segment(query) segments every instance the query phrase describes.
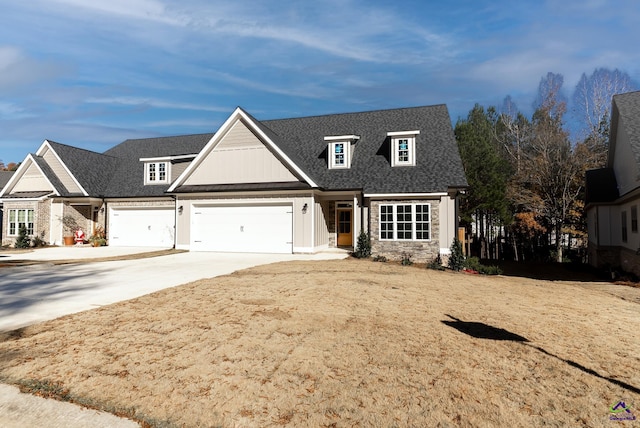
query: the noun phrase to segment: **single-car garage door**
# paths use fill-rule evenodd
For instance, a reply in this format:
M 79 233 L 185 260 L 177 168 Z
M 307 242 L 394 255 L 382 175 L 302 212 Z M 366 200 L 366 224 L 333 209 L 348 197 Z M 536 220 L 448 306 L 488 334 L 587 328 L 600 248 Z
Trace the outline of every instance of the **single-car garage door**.
M 242 252 L 273 253 L 292 253 L 292 205 L 264 206 L 194 206 L 192 211 L 191 224 L 191 250 L 199 251 Z
M 155 208 L 118 208 L 111 209 L 109 227 L 109 245 L 114 246 L 138 246 L 161 247 L 172 247 L 174 244 L 174 225 L 175 213 L 172 207 L 162 208 Z

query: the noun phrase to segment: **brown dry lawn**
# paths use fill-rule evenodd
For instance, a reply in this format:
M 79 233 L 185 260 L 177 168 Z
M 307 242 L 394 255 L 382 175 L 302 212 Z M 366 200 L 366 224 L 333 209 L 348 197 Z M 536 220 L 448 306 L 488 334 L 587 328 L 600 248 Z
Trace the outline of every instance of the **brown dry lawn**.
M 241 271 L 227 276 L 197 282 L 22 329 L 0 337 L 0 381 L 19 384 L 34 382 L 66 391 L 67 399 L 127 414 L 138 420 L 158 426 L 540 426 L 632 426 L 627 422 L 609 421 L 609 406 L 623 399 L 640 419 L 640 289 L 627 287 L 621 295 L 609 284 L 468 275 L 350 259 L 338 261 L 280 263 Z

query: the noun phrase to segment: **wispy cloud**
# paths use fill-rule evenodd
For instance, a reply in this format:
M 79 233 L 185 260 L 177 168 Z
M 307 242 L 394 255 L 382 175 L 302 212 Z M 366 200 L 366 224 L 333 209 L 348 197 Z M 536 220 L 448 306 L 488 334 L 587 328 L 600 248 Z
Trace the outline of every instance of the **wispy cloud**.
M 205 105 L 207 104 L 196 104 L 176 102 L 150 98 L 136 97 L 127 97 L 121 96 L 119 97 L 106 97 L 102 98 L 92 97 L 85 99 L 87 103 L 99 104 L 132 106 L 145 107 L 150 107 L 164 109 L 190 110 L 216 112 L 229 112 L 229 106 L 224 107 Z

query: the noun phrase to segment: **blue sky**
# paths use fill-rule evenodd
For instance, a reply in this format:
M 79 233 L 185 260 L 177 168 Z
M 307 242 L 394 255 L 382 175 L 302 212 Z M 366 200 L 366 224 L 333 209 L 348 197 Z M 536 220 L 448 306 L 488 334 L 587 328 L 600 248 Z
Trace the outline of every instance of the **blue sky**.
M 591 74 L 596 67 L 618 68 L 640 82 L 640 5 L 635 0 L 491 1 L 413 1 L 317 0 L 313 2 L 294 1 L 124 0 L 0 0 L 0 161 L 20 162 L 46 139 L 101 152 L 126 139 L 158 136 L 214 132 L 238 105 L 260 120 L 421 105 L 447 104 L 453 122 L 466 115 L 475 103 L 500 106 L 504 97 L 510 94 L 520 109 L 529 115 L 539 81 L 548 71 L 565 75 L 565 90 L 569 96 L 582 73 Z

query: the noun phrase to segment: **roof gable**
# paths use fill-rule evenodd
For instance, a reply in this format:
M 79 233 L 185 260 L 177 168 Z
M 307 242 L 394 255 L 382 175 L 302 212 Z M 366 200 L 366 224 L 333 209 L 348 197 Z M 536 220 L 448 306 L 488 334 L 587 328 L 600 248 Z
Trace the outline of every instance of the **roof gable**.
M 216 145 L 212 147 L 200 161 L 199 167 L 193 170 L 191 174 L 183 180 L 183 186 L 222 184 L 273 183 L 296 182 L 300 181 L 269 149 L 251 130 L 244 120 L 238 119 L 230 128 L 226 134 L 221 137 Z
M 282 181 L 300 180 L 312 187 L 317 187 L 314 182 L 299 165 L 294 162 L 290 156 L 282 150 L 280 142 L 276 141 L 278 136 L 274 134 L 238 106 L 198 155 L 191 164 L 181 175 L 168 190 L 170 192 L 175 191 L 179 186 L 186 185 L 192 186 L 204 184 L 203 180 L 210 177 L 199 171 L 201 167 L 203 172 L 209 166 L 217 167 L 224 156 L 219 155 L 222 150 L 218 149 L 218 154 L 214 153 L 220 144 L 222 149 L 240 145 L 258 148 L 263 151 L 261 160 L 270 159 L 269 163 L 276 174 L 282 177 Z M 244 135 L 246 141 L 235 142 L 234 130 L 238 133 Z M 250 175 L 241 179 L 240 183 L 246 183 L 255 179 L 259 175 Z M 224 183 L 216 183 L 210 181 L 206 184 L 230 184 L 227 178 Z M 214 180 L 220 176 L 213 176 Z M 252 137 L 246 138 L 250 133 Z
M 25 193 L 42 192 L 59 194 L 59 191 L 62 187 L 59 181 L 55 180 L 55 176 L 42 159 L 37 157 L 32 154 L 29 154 L 1 191 L 0 197 L 5 197 L 15 193 Z

